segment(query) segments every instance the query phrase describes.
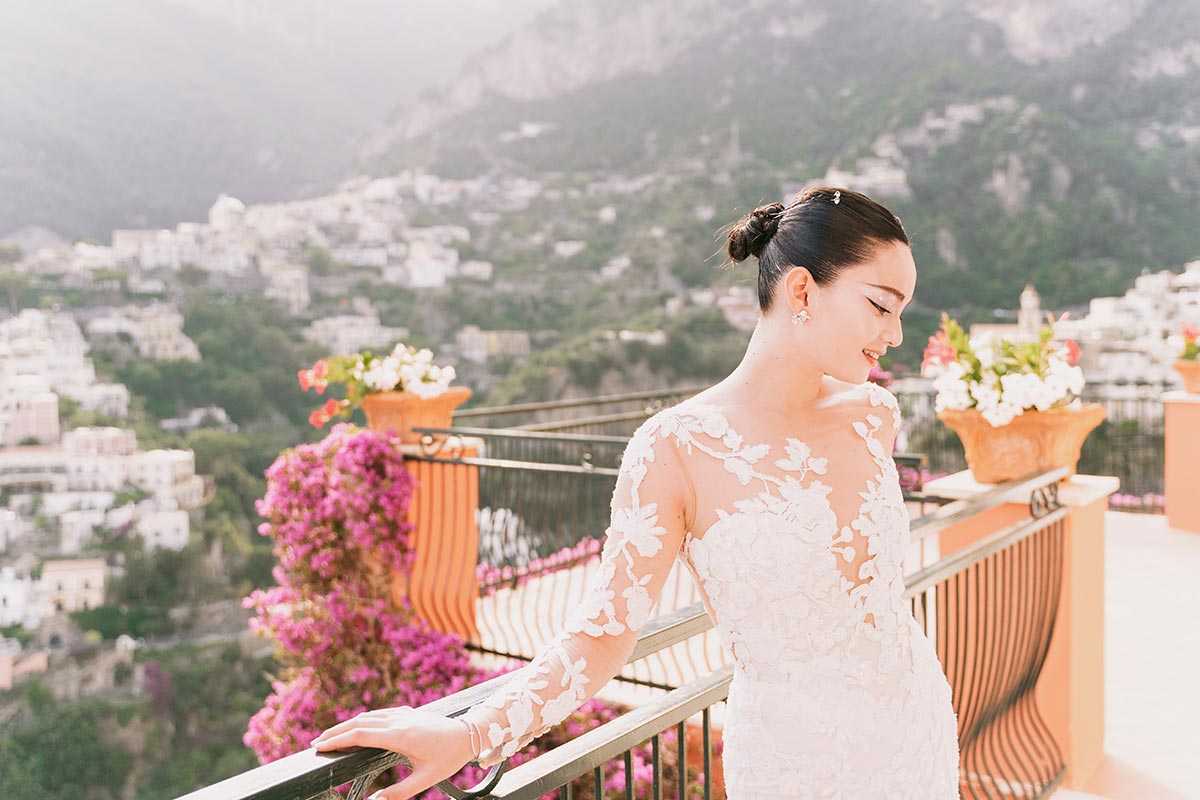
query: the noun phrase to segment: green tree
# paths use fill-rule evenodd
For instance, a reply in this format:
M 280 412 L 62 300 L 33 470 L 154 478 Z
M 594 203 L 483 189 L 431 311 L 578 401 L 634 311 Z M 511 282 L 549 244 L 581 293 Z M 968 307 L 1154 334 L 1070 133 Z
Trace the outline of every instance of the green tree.
M 208 272 L 191 262 L 185 262 L 181 266 L 177 274 L 180 282 L 186 286 L 197 287 L 207 285 L 209 278 Z
M 310 246 L 307 252 L 307 264 L 313 275 L 322 276 L 327 276 L 347 271 L 347 267 L 334 259 L 328 250 L 322 247 Z
M 121 744 L 109 741 L 101 721 L 107 716 L 102 705 L 93 701 L 61 705 L 41 692 L 36 699 L 27 700 L 27 712 L 6 723 L 5 736 L 0 737 L 0 794 L 6 797 L 24 797 L 81 798 L 85 800 L 117 800 L 133 763 L 133 754 Z M 31 690 L 27 689 L 27 698 L 31 698 Z
M 4 270 L 0 270 L 0 289 L 6 293 L 10 310 L 14 315 L 20 311 L 20 299 L 22 294 L 31 284 L 31 279 L 28 274 Z

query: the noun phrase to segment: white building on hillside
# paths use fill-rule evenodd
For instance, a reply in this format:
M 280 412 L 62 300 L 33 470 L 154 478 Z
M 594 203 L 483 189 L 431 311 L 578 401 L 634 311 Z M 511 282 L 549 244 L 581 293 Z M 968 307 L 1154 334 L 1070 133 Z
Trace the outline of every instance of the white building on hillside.
M 131 456 L 128 460 L 128 483 L 151 493 L 161 501 L 174 502 L 179 509 L 190 510 L 198 507 L 203 503 L 204 487 L 203 479 L 195 473 L 195 456 L 192 450 L 167 450 L 157 449 Z
M 83 559 L 64 559 L 48 560 L 44 562 L 40 579 L 37 587 L 39 618 L 55 613 L 67 613 L 94 608 L 103 604 L 106 579 L 108 570 L 103 558 L 87 558 Z
M 0 448 L 0 487 L 13 491 L 28 489 L 43 492 L 63 492 L 69 489 L 67 458 L 60 448 L 46 447 Z
M 306 267 L 296 266 L 275 268 L 268 275 L 268 285 L 265 293 L 266 297 L 277 300 L 292 314 L 298 314 L 307 309 L 310 303 L 309 275 Z
M 116 268 L 118 264 L 117 253 L 113 248 L 101 245 L 96 245 L 83 242 L 77 242 L 72 245 L 70 269 L 71 273 L 91 273 L 99 270 Z
M 80 509 L 65 512 L 59 515 L 59 554 L 64 555 L 75 555 L 92 542 L 94 535 L 94 527 L 104 525 L 106 513 L 103 509 Z
M 134 526 L 135 531 L 142 536 L 147 549 L 165 548 L 180 551 L 187 545 L 190 531 L 189 514 L 182 510 L 161 510 L 143 511 L 139 510 Z
M 37 620 L 35 607 L 35 583 L 27 573 L 19 572 L 11 565 L 2 565 L 0 569 L 0 626 L 8 626 L 18 624 L 33 627 Z
M 70 455 L 81 456 L 89 455 L 96 456 L 130 456 L 138 450 L 135 430 L 113 427 L 78 427 L 64 433 L 61 442 L 63 451 Z
M 352 353 L 367 349 L 377 352 L 389 351 L 396 342 L 406 340 L 410 334 L 409 328 L 396 328 L 381 325 L 378 317 L 374 315 L 342 315 L 318 319 L 302 331 L 302 335 L 306 340 L 320 344 L 331 354 Z
M 51 389 L 45 378 L 37 375 L 15 375 L 0 365 L 0 447 L 11 447 L 24 443 L 53 444 L 59 440 L 60 433 L 58 397 Z
M 486 331 L 474 325 L 464 325 L 456 335 L 456 348 L 461 358 L 479 363 L 485 363 L 491 358 L 501 357 L 521 361 L 528 359 L 531 351 L 531 339 L 528 332 L 515 330 L 494 330 Z
M 246 205 L 236 198 L 221 193 L 209 210 L 208 215 L 209 224 L 214 231 L 224 234 L 232 234 L 240 231 L 243 225 L 246 209 Z
M 1181 385 L 1181 379 L 1172 366 L 1178 347 L 1172 340 L 1177 337 L 1182 323 L 1200 324 L 1200 259 L 1186 265 L 1183 274 L 1165 270 L 1140 274 L 1123 296 L 1092 298 L 1086 317 L 1059 322 L 1055 330 L 1059 337 L 1072 337 L 1081 347 L 1080 364 L 1088 381 L 1111 383 L 1161 383 Z
M 717 295 L 715 304 L 730 325 L 737 330 L 752 331 L 758 323 L 759 313 L 756 289 L 746 286 L 733 286 Z
M 86 356 L 88 345 L 78 325 L 70 315 L 62 312 L 46 312 L 35 309 L 24 309 L 16 316 L 0 322 L 0 376 L 34 375 L 44 378 L 53 393 L 76 400 L 83 408 L 114 416 L 128 415 L 129 392 L 122 384 L 97 383 L 94 366 Z
M 403 266 L 404 280 L 410 288 L 439 288 L 444 286 L 449 279 L 456 276 L 459 263 L 459 254 L 457 250 L 447 247 L 436 241 L 418 239 L 410 241 L 407 258 Z M 386 281 L 394 272 L 390 268 L 383 274 Z
M 34 527 L 32 522 L 11 508 L 0 508 L 0 550 L 6 550 L 11 546 L 33 532 Z
M 153 304 L 145 307 L 131 306 L 116 310 L 105 316 L 92 319 L 88 325 L 88 336 L 115 336 L 120 333 L 128 334 L 142 357 L 157 360 L 177 360 L 200 361 L 200 354 L 194 342 L 183 333 L 183 317 L 175 308 L 167 305 Z

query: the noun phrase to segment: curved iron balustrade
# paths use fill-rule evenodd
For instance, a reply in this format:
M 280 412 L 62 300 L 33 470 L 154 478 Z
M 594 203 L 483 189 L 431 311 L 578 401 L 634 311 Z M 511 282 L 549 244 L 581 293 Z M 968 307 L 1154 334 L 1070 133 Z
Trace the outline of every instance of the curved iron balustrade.
M 907 577 L 905 595 L 946 667 L 960 724 L 963 797 L 996 797 L 1015 794 L 1044 799 L 1060 784 L 1067 770 L 1060 750 L 1038 712 L 1033 693 L 1052 639 L 1061 590 L 1064 508 L 1057 503 L 1057 483 L 1066 471 L 1061 468 L 1000 484 L 979 497 L 949 503 L 913 522 L 914 541 L 1029 492 L 1032 517 L 1007 526 Z M 702 715 L 704 796 L 709 798 L 711 768 L 710 709 L 726 698 L 733 665 L 728 664 L 590 731 L 556 749 L 507 771 L 504 764 L 493 767 L 480 785 L 462 790 L 449 780 L 438 785 L 449 796 L 461 800 L 484 797 L 507 800 L 535 799 L 561 786 L 565 798 L 574 797 L 573 781 L 590 773 L 599 797 L 605 763 L 624 758 L 627 797 L 633 797 L 631 748 L 651 741 L 655 797 L 661 797 L 662 734 L 673 728 L 677 734 L 680 797 L 686 780 L 686 720 L 698 713 Z M 379 773 L 408 760 L 398 754 L 373 748 L 330 754 L 309 749 L 189 794 L 180 800 L 303 800 L 334 796 L 331 788 L 352 782 L 349 800 L 360 800 Z M 700 603 L 648 621 L 627 661 L 632 663 L 709 630 L 713 625 Z M 518 673 L 509 673 L 425 705 L 425 710 L 453 717 L 486 698 Z

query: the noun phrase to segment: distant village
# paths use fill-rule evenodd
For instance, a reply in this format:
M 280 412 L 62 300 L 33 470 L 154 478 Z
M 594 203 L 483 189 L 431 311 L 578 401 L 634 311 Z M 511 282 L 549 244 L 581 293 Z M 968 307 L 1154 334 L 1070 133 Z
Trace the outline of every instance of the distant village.
M 111 569 L 103 557 L 79 557 L 101 529 L 140 534 L 148 548 L 183 548 L 189 540 L 189 513 L 205 506 L 212 494 L 211 481 L 196 473 L 192 451 L 140 449 L 133 431 L 119 427 L 60 428 L 61 399 L 116 420 L 128 417 L 130 394 L 125 386 L 99 380 L 88 351 L 121 337 L 145 360 L 201 359 L 196 344 L 183 333 L 183 316 L 170 302 L 109 308 L 25 310 L 0 322 L 0 505 L 0 625 L 35 629 L 58 616 L 102 605 Z M 504 289 L 489 261 L 460 259 L 460 246 L 472 239 L 468 228 L 457 225 L 414 225 L 406 204 L 429 208 L 453 204 L 469 207 L 472 224 L 491 226 L 503 212 L 524 209 L 545 187 L 533 180 L 451 180 L 407 171 L 393 178 L 350 180 L 328 195 L 308 200 L 248 206 L 224 194 L 211 206 L 206 223 L 184 222 L 169 230 L 114 230 L 110 246 L 83 242 L 40 248 L 15 265 L 18 272 L 61 275 L 64 285 L 91 290 L 115 270 L 125 273 L 130 292 L 167 295 L 183 269 L 199 270 L 231 290 L 274 299 L 293 316 L 308 318 L 312 291 L 345 295 L 352 286 L 343 274 L 316 274 L 305 256 L 315 246 L 338 264 L 372 272 L 378 282 L 420 291 L 466 280 Z M 1122 297 L 1093 298 L 1087 315 L 1059 323 L 1057 335 L 1076 339 L 1086 380 L 1118 395 L 1142 384 L 1174 385 L 1172 336 L 1182 321 L 1200 322 L 1200 260 L 1181 271 L 1144 272 Z M 409 336 L 408 328 L 383 326 L 367 298 L 352 298 L 350 313 L 309 319 L 303 336 L 331 353 L 386 347 Z M 530 357 L 530 331 L 487 329 L 464 323 L 438 353 L 441 362 L 485 364 L 493 358 L 519 362 Z M 668 299 L 665 312 L 674 315 L 687 304 L 716 308 L 736 330 L 752 331 L 758 315 L 754 290 L 742 287 L 690 290 Z M 1035 286 L 1022 293 L 1016 324 L 973 326 L 972 335 L 988 329 L 1005 336 L 1031 335 L 1044 320 Z M 7 688 L 21 672 L 46 668 L 44 655 L 23 654 L 13 639 L 0 641 L 0 689 Z M 236 430 L 222 409 L 211 406 L 160 423 L 165 429 L 184 433 L 209 423 Z M 594 278 L 598 283 L 617 280 L 633 264 L 628 256 L 615 256 Z M 597 192 L 636 192 L 642 178 L 609 176 Z M 663 344 L 663 331 L 612 330 L 607 337 Z M 556 258 L 570 258 L 586 246 L 582 241 L 545 242 Z M 908 390 L 926 380 L 912 374 L 903 378 Z M 606 205 L 599 218 L 616 214 Z

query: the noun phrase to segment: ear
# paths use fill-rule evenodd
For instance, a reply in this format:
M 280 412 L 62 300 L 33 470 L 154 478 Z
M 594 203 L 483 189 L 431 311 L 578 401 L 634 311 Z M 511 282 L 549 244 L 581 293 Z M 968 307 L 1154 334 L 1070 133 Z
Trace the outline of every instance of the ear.
M 804 266 L 793 266 L 788 269 L 781 282 L 785 300 L 789 307 L 800 308 L 807 307 L 809 300 L 808 293 L 815 284 L 810 272 Z

